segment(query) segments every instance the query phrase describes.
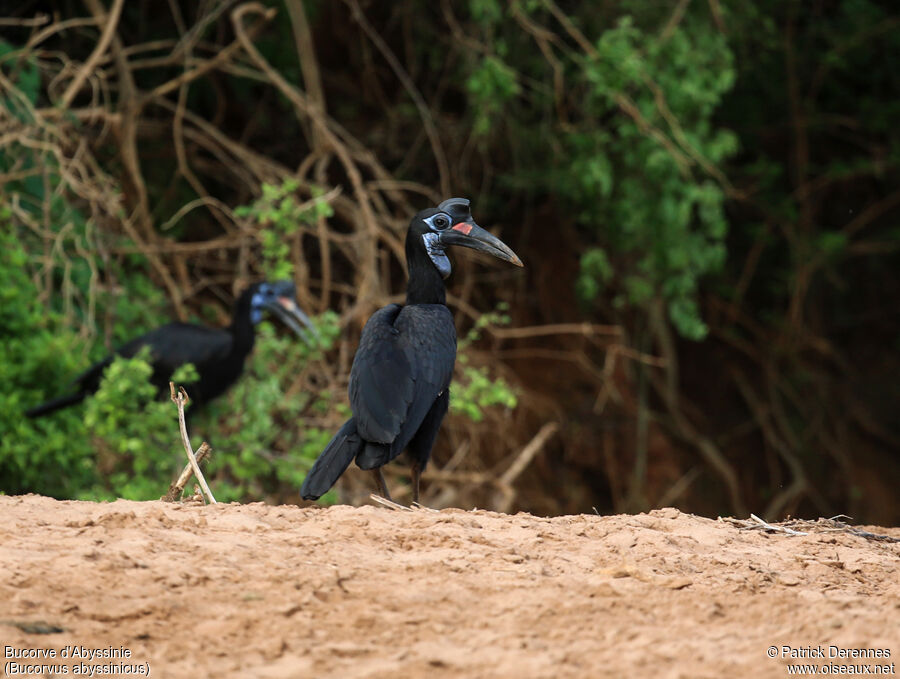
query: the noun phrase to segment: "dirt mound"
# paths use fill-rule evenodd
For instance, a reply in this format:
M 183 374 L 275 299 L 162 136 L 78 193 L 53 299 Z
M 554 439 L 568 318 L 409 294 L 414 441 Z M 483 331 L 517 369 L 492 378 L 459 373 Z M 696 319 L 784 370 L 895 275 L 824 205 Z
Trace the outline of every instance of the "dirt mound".
M 120 501 L 104 504 L 27 497 L 0 497 L 0 644 L 10 677 L 26 668 L 39 674 L 71 675 L 93 669 L 97 675 L 176 677 L 723 677 L 785 677 L 790 663 L 891 665 L 900 653 L 900 579 L 897 575 L 900 544 L 875 541 L 840 532 L 818 532 L 804 536 L 770 535 L 668 509 L 632 516 L 567 516 L 552 518 L 457 510 L 400 512 L 374 506 L 318 508 L 254 505 L 199 506 Z M 866 650 L 867 659 L 829 658 L 830 648 Z M 781 658 L 786 655 L 824 652 L 825 659 Z M 869 529 L 900 537 L 900 529 Z

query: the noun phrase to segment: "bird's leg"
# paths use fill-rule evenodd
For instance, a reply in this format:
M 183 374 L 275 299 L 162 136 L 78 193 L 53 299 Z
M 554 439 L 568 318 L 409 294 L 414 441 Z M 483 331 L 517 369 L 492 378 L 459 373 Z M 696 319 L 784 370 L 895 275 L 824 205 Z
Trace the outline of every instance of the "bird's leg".
M 411 465 L 412 481 L 412 489 L 413 503 L 418 503 L 419 499 L 419 485 L 421 474 L 421 466 L 418 460 Z
M 384 477 L 382 473 L 381 468 L 376 468 L 372 470 L 372 472 L 376 479 L 377 484 L 380 492 L 383 497 L 388 500 L 392 500 L 388 490 Z

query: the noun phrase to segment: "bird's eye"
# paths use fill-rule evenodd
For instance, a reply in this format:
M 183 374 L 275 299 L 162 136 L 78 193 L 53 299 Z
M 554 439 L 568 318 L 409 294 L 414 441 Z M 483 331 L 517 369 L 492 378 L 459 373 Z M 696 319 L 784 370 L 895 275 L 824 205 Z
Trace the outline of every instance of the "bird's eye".
M 444 215 L 437 215 L 433 220 L 433 225 L 436 229 L 441 230 L 446 229 L 450 224 L 450 220 Z

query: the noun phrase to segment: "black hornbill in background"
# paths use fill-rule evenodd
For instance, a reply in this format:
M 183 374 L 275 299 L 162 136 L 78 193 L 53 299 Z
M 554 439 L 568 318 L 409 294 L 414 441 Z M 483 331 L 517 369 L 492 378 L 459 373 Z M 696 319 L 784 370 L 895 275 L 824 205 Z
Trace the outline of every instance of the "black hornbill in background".
M 444 280 L 452 270 L 445 250 L 447 246 L 458 245 L 482 251 L 519 266 L 524 266 L 514 252 L 501 241 L 474 223 L 467 199 L 453 198 L 418 213 L 410 223 L 405 245 L 409 276 L 405 306 L 391 304 L 375 312 L 364 327 L 352 367 L 348 391 L 353 417 L 344 424 L 317 459 L 302 485 L 301 496 L 313 501 L 329 490 L 354 458 L 360 468 L 373 471 L 383 497 L 390 498 L 381 468 L 407 448 L 411 459 L 413 501 L 418 501 L 420 476 L 426 465 L 438 431 L 449 405 L 449 391 L 456 355 L 456 333 L 452 315 L 447 307 Z
M 256 324 L 260 322 L 264 311 L 271 312 L 302 338 L 308 341 L 310 337 L 304 327 L 316 332 L 310 320 L 299 308 L 296 301 L 294 284 L 288 281 L 254 283 L 243 291 L 236 301 L 231 325 L 226 330 L 181 322 L 169 323 L 128 342 L 73 380 L 74 393 L 53 399 L 26 411 L 26 415 L 33 418 L 44 415 L 78 402 L 98 390 L 104 369 L 109 366 L 117 355 L 127 358 L 133 357 L 144 347 L 149 347 L 152 372 L 151 383 L 168 394 L 168 382 L 173 372 L 181 365 L 193 363 L 200 379 L 185 386 L 193 405 L 199 405 L 219 396 L 235 382 L 243 371 L 245 359 L 254 345 Z

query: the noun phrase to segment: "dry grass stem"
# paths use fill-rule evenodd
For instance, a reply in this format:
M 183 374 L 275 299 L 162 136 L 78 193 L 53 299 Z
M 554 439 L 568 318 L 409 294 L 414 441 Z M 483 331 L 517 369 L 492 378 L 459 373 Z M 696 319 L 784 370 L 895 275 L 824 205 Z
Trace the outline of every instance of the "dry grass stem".
M 193 468 L 190 461 L 184 468 L 178 479 L 171 484 L 169 489 L 166 494 L 160 499 L 167 502 L 176 502 L 181 496 L 187 483 L 193 475 Z M 195 453 L 195 458 L 198 465 L 208 458 L 211 454 L 212 450 L 208 443 L 204 441 Z
M 210 504 L 217 504 L 217 503 L 200 469 L 198 462 L 192 449 L 186 427 L 184 408 L 189 400 L 188 396 L 183 387 L 179 387 L 177 394 L 174 382 L 170 382 L 170 392 L 171 400 L 175 403 L 178 410 L 179 425 L 184 448 L 194 475 L 197 479 L 204 493 Z M 205 442 L 200 446 L 206 445 Z

